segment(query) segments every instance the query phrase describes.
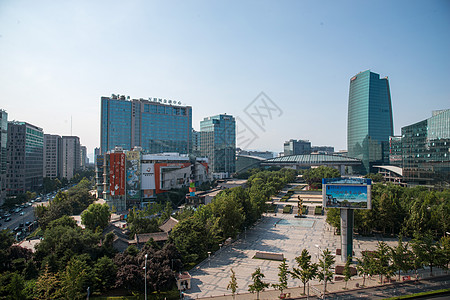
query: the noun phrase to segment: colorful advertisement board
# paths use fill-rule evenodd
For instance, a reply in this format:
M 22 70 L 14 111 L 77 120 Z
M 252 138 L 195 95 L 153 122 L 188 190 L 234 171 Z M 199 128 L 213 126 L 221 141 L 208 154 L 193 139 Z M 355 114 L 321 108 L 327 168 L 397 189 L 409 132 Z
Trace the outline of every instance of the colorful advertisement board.
M 324 178 L 322 181 L 323 206 L 329 208 L 365 209 L 371 209 L 371 180 L 363 178 Z
M 125 154 L 121 153 L 112 153 L 109 155 L 110 165 L 110 192 L 111 196 L 120 196 L 125 195 Z
M 140 151 L 128 151 L 126 154 L 126 161 L 127 159 L 126 166 L 126 189 L 127 199 L 133 200 L 137 200 L 141 199 L 141 185 L 140 181 L 141 177 L 140 162 Z

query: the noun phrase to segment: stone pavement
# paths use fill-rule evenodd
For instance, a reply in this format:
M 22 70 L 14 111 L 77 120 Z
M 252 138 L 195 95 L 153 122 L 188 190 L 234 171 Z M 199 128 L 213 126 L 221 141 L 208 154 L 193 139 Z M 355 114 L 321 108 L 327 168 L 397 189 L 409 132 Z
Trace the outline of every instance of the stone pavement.
M 248 286 L 252 283 L 251 275 L 259 266 L 265 277 L 265 282 L 278 283 L 278 271 L 279 261 L 273 261 L 252 258 L 257 251 L 283 253 L 289 267 L 296 266 L 295 257 L 300 256 L 302 249 L 307 249 L 312 256 L 312 260 L 317 262 L 318 249 L 314 245 L 318 245 L 323 249 L 327 248 L 334 254 L 336 249 L 340 247 L 340 236 L 334 235 L 334 230 L 325 223 L 325 216 L 309 216 L 300 219 L 294 218 L 293 214 L 278 214 L 267 214 L 252 228 L 248 229 L 242 237 L 229 246 L 223 247 L 189 272 L 192 276 L 190 291 L 185 291 L 185 295 L 192 299 L 230 294 L 226 287 L 230 281 L 231 269 L 235 270 L 238 287 L 237 294 L 248 293 Z M 356 237 L 354 241 L 354 252 L 357 257 L 361 257 L 361 252 L 365 250 L 375 250 L 378 238 L 364 238 Z M 280 292 L 272 290 L 264 293 L 264 299 L 276 299 Z M 298 287 L 302 285 L 300 280 L 289 278 L 288 287 Z M 393 246 L 397 244 L 397 239 L 383 239 L 388 245 Z M 248 294 L 238 299 L 255 299 L 257 295 Z M 293 289 L 291 296 L 299 296 L 302 289 Z M 333 287 L 342 283 L 334 283 L 329 285 L 329 290 Z M 312 286 L 320 283 L 316 280 L 311 282 Z M 336 262 L 341 265 L 340 257 L 336 257 Z M 349 287 L 357 282 L 349 283 Z

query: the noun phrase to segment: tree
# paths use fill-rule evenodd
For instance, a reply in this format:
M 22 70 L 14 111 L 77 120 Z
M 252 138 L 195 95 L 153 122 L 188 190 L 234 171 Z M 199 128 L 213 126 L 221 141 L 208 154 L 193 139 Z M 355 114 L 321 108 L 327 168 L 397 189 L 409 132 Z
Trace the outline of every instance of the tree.
M 351 262 L 351 256 L 349 256 L 344 266 L 343 272 L 345 283 L 345 289 L 347 289 L 347 284 L 350 279 L 351 279 L 352 275 L 350 266 Z
M 400 281 L 400 273 L 401 271 L 405 272 L 409 271 L 413 267 L 411 262 L 412 254 L 410 250 L 408 250 L 408 243 L 404 244 L 402 240 L 402 236 L 400 234 L 397 247 L 390 248 L 392 260 L 392 264 L 394 268 L 398 271 L 398 281 Z
M 321 254 L 321 258 L 319 260 L 319 268 L 318 276 L 319 280 L 324 282 L 324 292 L 326 292 L 326 286 L 328 281 L 331 282 L 333 278 L 332 266 L 335 262 L 335 260 L 331 253 L 328 249 L 324 249 Z
M 429 232 L 422 234 L 417 233 L 412 241 L 412 248 L 415 254 L 419 260 L 430 267 L 430 276 L 433 276 L 433 266 L 439 264 L 438 257 L 439 251 L 436 243 L 433 238 L 433 235 Z
M 389 248 L 385 242 L 381 241 L 382 242 L 378 242 L 377 249 L 374 256 L 375 258 L 375 267 L 376 273 L 380 275 L 380 279 L 382 284 L 384 283 L 383 280 L 383 276 L 390 277 L 393 273 L 393 269 L 391 263 L 390 265 L 390 260 L 391 260 Z
M 269 285 L 269 283 L 266 283 L 261 280 L 265 277 L 260 268 L 258 267 L 252 275 L 253 284 L 250 284 L 249 287 L 248 291 L 252 292 L 250 293 L 255 293 L 256 291 L 257 296 L 257 300 L 259 299 L 259 294 L 260 292 L 265 290 Z
M 373 275 L 375 274 L 374 269 L 375 263 L 374 256 L 373 254 L 363 250 L 362 254 L 362 258 L 356 258 L 357 262 L 356 268 L 359 275 L 363 275 L 363 282 L 362 286 L 365 286 L 365 280 L 367 275 Z
M 235 299 L 235 294 L 238 287 L 234 270 L 232 269 L 231 268 L 231 273 L 232 273 L 230 277 L 230 281 L 227 287 L 227 290 L 231 290 L 233 299 Z
M 62 291 L 66 299 L 82 299 L 85 291 L 87 287 L 86 284 L 89 278 L 88 275 L 89 273 L 87 263 L 79 259 L 75 258 L 70 261 L 66 267 L 65 271 L 60 275 L 61 281 Z
M 309 169 L 304 172 L 303 177 L 308 184 L 314 188 L 322 188 L 322 179 L 325 178 L 339 178 L 340 174 L 338 170 L 330 167 L 322 166 L 317 167 L 319 168 L 313 168 Z
M 10 282 L 7 286 L 7 291 L 8 289 L 9 297 L 6 299 L 12 299 L 17 300 L 26 299 L 26 297 L 24 292 L 25 282 L 24 277 L 17 273 L 13 273 L 11 277 L 11 281 Z
M 450 259 L 450 236 L 445 236 L 441 238 L 440 243 L 440 250 L 439 257 L 441 258 L 441 262 L 440 264 L 443 269 L 447 270 L 449 269 Z
M 99 227 L 100 230 L 103 230 L 108 225 L 110 218 L 110 213 L 109 208 L 107 204 L 100 204 L 94 203 L 89 206 L 81 215 L 82 224 L 83 224 L 89 229 L 95 231 Z
M 113 287 L 115 283 L 117 270 L 117 266 L 114 264 L 113 260 L 105 256 L 103 256 L 97 260 L 93 268 L 93 273 L 95 280 L 95 288 L 98 290 L 103 292 L 109 290 Z
M 62 296 L 61 283 L 58 275 L 50 272 L 48 266 L 46 266 L 43 273 L 37 279 L 33 295 L 35 299 L 43 300 L 52 299 L 61 299 Z
M 303 248 L 301 255 L 295 258 L 296 262 L 297 262 L 298 268 L 294 267 L 292 272 L 290 272 L 290 273 L 293 278 L 300 279 L 303 284 L 303 294 L 305 294 L 306 286 L 306 284 L 317 276 L 317 273 L 318 265 L 314 263 L 311 263 L 311 256 L 307 250 Z
M 287 282 L 289 273 L 288 271 L 288 267 L 286 263 L 286 259 L 283 259 L 282 263 L 280 264 L 278 268 L 279 270 L 278 275 L 279 279 L 279 283 L 277 284 L 272 284 L 273 287 L 279 290 L 281 294 L 282 294 L 285 289 L 287 289 Z

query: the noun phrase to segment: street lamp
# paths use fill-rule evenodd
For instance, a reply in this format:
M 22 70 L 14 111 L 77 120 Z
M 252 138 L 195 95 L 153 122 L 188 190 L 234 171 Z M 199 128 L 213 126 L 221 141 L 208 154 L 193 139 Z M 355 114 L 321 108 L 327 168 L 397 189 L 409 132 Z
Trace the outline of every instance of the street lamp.
M 145 283 L 145 300 L 147 300 L 147 288 L 146 279 L 147 275 L 146 277 L 147 264 L 147 260 L 148 254 L 145 254 L 145 265 L 144 269 L 145 271 L 144 275 Z
M 324 256 L 323 265 L 323 269 L 324 285 L 323 298 L 321 299 L 325 299 L 326 287 L 326 282 L 327 278 L 326 275 L 325 262 L 325 258 Z M 319 253 L 318 252 L 317 257 L 320 264 L 319 258 L 319 254 L 322 251 L 319 245 L 315 245 L 315 247 L 317 247 L 319 251 Z
M 208 256 L 209 266 L 210 268 L 210 257 L 211 253 L 212 252 L 208 251 Z

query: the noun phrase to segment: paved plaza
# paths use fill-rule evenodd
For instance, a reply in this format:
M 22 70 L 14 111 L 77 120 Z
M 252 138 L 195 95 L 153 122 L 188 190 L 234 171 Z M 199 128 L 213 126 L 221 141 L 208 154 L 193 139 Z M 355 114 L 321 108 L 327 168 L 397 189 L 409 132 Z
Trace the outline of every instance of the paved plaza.
M 293 214 L 266 214 L 253 228 L 247 229 L 240 239 L 211 255 L 211 258 L 206 260 L 190 271 L 192 276 L 191 289 L 184 293 L 192 299 L 215 296 L 232 293 L 226 288 L 230 281 L 231 269 L 235 270 L 238 287 L 237 293 L 248 293 L 248 287 L 252 282 L 251 275 L 259 266 L 265 277 L 265 282 L 278 283 L 278 271 L 279 261 L 252 259 L 257 251 L 280 253 L 285 257 L 289 268 L 296 266 L 295 257 L 300 256 L 302 249 L 307 249 L 312 256 L 312 261 L 317 262 L 318 248 L 314 245 L 318 245 L 323 249 L 328 248 L 333 254 L 340 245 L 340 236 L 334 234 L 334 230 L 325 222 L 325 216 L 317 216 L 309 215 L 305 218 L 295 218 Z M 375 250 L 378 242 L 377 238 L 354 237 L 354 252 L 357 257 L 361 257 L 361 252 L 365 250 Z M 302 285 L 300 280 L 289 278 L 288 287 L 297 287 Z M 383 239 L 388 245 L 393 246 L 397 244 L 397 239 Z M 335 258 L 338 264 L 342 264 L 339 256 Z M 311 282 L 312 285 L 319 284 L 317 280 Z

